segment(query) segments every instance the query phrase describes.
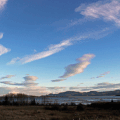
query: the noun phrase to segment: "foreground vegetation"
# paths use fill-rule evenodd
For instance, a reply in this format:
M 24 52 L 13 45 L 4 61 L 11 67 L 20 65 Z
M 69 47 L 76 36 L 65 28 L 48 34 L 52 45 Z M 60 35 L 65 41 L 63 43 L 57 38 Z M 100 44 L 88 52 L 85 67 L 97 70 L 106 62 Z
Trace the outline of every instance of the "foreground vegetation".
M 23 94 L 19 94 L 15 96 L 8 95 L 4 96 L 4 101 L 1 101 L 0 104 L 0 120 L 22 120 L 20 119 L 27 120 L 120 120 L 120 102 L 112 102 L 114 101 L 108 102 L 99 102 L 93 103 L 89 105 L 84 105 L 80 104 L 76 105 L 75 103 L 71 103 L 70 105 L 66 104 L 59 105 L 58 103 L 51 104 L 46 102 L 45 96 L 42 103 L 40 104 L 36 103 L 33 95 L 33 99 L 29 102 L 25 100 L 26 96 L 23 95 Z M 15 102 L 13 98 L 17 98 Z M 48 104 L 45 104 L 46 103 Z
M 15 106 L 7 105 L 5 106 L 1 105 L 0 108 L 0 120 L 22 120 L 20 119 L 27 120 L 74 120 L 72 119 L 77 120 L 120 120 L 120 103 L 117 103 L 112 102 L 108 103 L 94 103 L 90 105 L 84 105 L 80 104 L 78 105 L 74 105 L 73 103 L 70 105 L 61 105 L 57 104 L 49 105 L 42 106 L 44 105 L 28 106 Z

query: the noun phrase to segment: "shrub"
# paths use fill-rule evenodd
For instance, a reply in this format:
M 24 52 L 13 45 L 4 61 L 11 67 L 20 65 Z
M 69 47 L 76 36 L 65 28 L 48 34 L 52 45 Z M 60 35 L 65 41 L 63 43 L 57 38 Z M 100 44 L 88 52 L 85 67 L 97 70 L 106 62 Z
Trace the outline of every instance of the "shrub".
M 83 105 L 81 103 L 77 105 L 77 110 L 79 111 L 83 111 L 84 109 Z
M 30 104 L 31 105 L 36 105 L 35 99 L 33 99 Z
M 68 110 L 68 105 L 64 105 L 62 109 L 64 111 Z
M 75 106 L 76 104 L 73 102 L 70 103 L 71 106 Z

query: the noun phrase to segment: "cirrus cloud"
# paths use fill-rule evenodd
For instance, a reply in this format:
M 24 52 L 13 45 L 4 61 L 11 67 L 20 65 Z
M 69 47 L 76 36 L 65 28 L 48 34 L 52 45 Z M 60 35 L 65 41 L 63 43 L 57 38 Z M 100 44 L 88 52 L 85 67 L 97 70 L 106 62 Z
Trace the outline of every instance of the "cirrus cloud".
M 112 21 L 119 26 L 120 26 L 120 1 L 118 0 L 111 0 L 107 1 L 98 1 L 98 2 L 87 5 L 83 4 L 76 8 L 75 11 L 76 12 L 81 12 L 79 13 L 85 16 L 85 17 L 89 17 L 97 19 L 100 18 L 104 19 L 106 21 Z

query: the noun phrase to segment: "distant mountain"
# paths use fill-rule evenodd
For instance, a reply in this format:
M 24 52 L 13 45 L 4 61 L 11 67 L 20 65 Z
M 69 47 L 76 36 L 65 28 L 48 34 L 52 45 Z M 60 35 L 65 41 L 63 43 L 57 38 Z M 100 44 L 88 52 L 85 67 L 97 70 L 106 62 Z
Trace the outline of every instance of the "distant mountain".
M 68 91 L 57 94 L 50 94 L 46 96 L 56 96 L 60 97 L 61 96 L 65 97 L 72 96 L 120 96 L 120 90 L 116 90 L 114 91 L 110 91 L 100 92 L 94 91 L 86 92 L 82 92 Z

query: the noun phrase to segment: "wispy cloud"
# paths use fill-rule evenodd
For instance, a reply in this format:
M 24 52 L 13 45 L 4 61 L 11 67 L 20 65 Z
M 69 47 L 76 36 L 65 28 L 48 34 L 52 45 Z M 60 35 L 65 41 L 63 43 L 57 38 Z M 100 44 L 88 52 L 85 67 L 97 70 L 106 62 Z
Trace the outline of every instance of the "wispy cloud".
M 82 73 L 86 67 L 90 64 L 90 60 L 96 56 L 93 54 L 86 54 L 76 60 L 79 62 L 75 64 L 71 64 L 66 67 L 65 66 L 65 71 L 64 75 L 60 76 L 60 78 L 67 78 L 75 75 L 78 74 Z
M 0 44 L 0 56 L 10 51 L 12 50 L 10 49 L 9 49 Z
M 68 39 L 64 40 L 61 42 L 60 43 L 51 45 L 47 48 L 48 50 L 37 53 L 36 54 L 28 55 L 22 58 L 16 57 L 18 58 L 14 58 L 9 62 L 7 64 L 7 65 L 14 64 L 18 62 L 19 62 L 23 64 L 31 62 L 37 60 L 50 56 L 65 49 L 67 47 L 73 45 L 78 41 L 79 41 L 91 38 L 95 39 L 99 39 L 109 34 L 110 32 L 111 34 L 111 30 L 108 29 L 110 28 L 105 28 L 103 29 L 98 31 L 94 31 L 87 33 L 83 35 L 77 35 L 76 37 L 72 37 Z
M 3 33 L 0 33 L 0 39 L 4 38 L 3 37 Z
M 38 50 L 34 49 L 34 53 L 38 52 L 36 51 Z
M 110 71 L 106 71 L 108 72 L 105 72 L 101 74 L 96 77 L 92 77 L 91 79 L 100 78 L 105 77 L 108 73 L 109 75 Z
M 15 75 L 6 75 L 5 77 L 1 77 L 0 80 L 10 78 L 15 77 Z
M 116 83 L 102 82 L 104 83 L 99 83 L 94 86 L 88 87 L 84 88 L 86 87 L 82 88 L 80 88 L 82 92 L 83 91 L 104 91 L 115 90 L 120 88 L 120 83 Z
M 109 91 L 116 90 L 120 88 L 120 83 L 116 83 L 102 82 L 103 83 L 99 83 L 93 86 L 85 87 L 84 86 L 82 87 L 83 86 L 77 87 L 79 86 L 67 87 L 63 87 L 65 86 L 61 87 L 56 86 L 54 87 L 50 87 L 38 86 L 32 87 L 34 86 L 27 87 L 22 86 L 24 87 L 0 87 L 0 94 L 3 95 L 9 93 L 22 93 L 32 95 L 36 95 L 41 96 L 39 95 L 44 95 L 52 93 L 56 94 L 57 93 L 68 91 L 84 92 L 95 91 Z M 8 82 L 9 84 L 9 81 Z
M 18 56 L 17 58 L 13 58 L 9 63 L 6 64 L 8 65 L 13 64 L 20 60 L 20 58 Z
M 4 9 L 4 7 L 8 0 L 0 0 L 0 10 Z
M 81 12 L 79 13 L 85 16 L 86 17 L 98 19 L 99 18 L 105 19 L 103 20 L 107 21 L 112 21 L 116 24 L 118 25 L 116 26 L 120 26 L 120 1 L 118 0 L 111 0 L 107 1 L 98 1 L 98 2 L 87 5 L 83 4 L 76 8 L 75 11 L 76 12 Z
M 8 81 L 1 81 L 0 83 L 2 83 L 8 85 L 22 86 L 24 86 L 29 87 L 38 85 L 39 84 L 34 82 L 39 78 L 35 76 L 24 76 L 26 77 L 22 77 L 26 80 L 20 83 Z M 6 77 L 2 77 L 1 80 L 6 78 L 10 78 L 14 76 L 12 75 L 7 75 Z
M 50 80 L 53 82 L 58 82 L 66 80 L 67 79 L 58 79 L 54 80 Z
M 13 58 L 8 64 L 14 64 L 18 59 L 20 63 L 21 62 L 23 64 L 34 61 L 40 59 L 47 57 L 60 51 L 64 49 L 65 49 L 65 47 L 72 45 L 71 41 L 68 39 L 69 40 L 65 40 L 58 44 L 52 45 L 51 44 L 48 48 L 48 50 L 35 54 L 26 56 L 22 58 L 19 60 L 18 56 L 17 58 Z

